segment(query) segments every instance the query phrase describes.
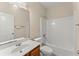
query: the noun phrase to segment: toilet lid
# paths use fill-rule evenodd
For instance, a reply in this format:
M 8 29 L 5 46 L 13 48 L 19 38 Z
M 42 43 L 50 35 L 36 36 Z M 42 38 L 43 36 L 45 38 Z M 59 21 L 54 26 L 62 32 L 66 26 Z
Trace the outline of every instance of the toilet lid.
M 49 47 L 47 46 L 42 46 L 44 47 L 41 47 L 41 51 L 48 52 L 49 53 L 54 51 Z

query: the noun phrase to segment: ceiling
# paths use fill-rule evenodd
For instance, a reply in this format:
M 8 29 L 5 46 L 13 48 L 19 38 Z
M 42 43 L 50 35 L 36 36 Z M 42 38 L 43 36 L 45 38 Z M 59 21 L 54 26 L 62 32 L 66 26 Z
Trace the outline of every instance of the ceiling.
M 51 6 L 56 6 L 67 5 L 72 5 L 72 2 L 41 2 L 40 4 L 46 8 L 53 7 Z

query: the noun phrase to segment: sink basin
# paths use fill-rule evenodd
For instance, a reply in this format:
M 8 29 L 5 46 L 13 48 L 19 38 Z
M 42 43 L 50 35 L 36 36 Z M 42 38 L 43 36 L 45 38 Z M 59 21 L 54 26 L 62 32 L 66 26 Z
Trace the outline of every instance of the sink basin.
M 20 45 L 22 46 L 17 46 L 16 48 L 11 51 L 11 53 L 13 53 L 17 52 L 21 53 L 27 49 L 28 49 L 29 45 Z

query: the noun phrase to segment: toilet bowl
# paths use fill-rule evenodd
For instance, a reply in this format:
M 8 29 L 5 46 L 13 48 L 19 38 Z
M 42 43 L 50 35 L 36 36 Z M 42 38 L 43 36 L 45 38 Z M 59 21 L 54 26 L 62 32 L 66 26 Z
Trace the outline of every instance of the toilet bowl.
M 34 39 L 34 40 L 40 43 L 40 55 L 43 56 L 52 56 L 53 55 L 53 51 L 52 48 L 51 48 L 44 43 L 43 42 L 41 38 L 38 38 Z
M 46 46 L 42 46 L 40 49 L 41 51 L 41 55 L 46 56 L 52 56 L 53 54 L 53 50 L 49 47 L 45 45 Z

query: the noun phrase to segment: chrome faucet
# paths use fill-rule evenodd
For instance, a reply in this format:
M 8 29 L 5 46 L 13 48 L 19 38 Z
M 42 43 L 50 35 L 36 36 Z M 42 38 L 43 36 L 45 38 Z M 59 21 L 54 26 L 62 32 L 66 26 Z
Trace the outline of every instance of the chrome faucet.
M 22 43 L 18 43 L 18 44 L 15 45 L 17 46 L 21 46 Z

